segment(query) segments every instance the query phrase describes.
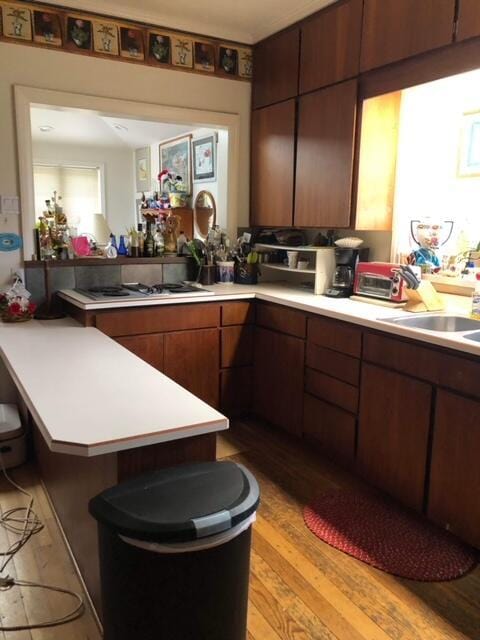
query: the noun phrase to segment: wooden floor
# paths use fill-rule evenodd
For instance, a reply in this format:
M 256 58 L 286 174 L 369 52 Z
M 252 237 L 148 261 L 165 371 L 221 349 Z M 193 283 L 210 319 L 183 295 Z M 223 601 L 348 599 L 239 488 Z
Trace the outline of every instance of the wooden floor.
M 349 557 L 321 542 L 307 530 L 302 521 L 302 506 L 324 488 L 335 486 L 357 486 L 358 481 L 320 458 L 307 448 L 254 422 L 236 423 L 228 434 L 219 438 L 218 456 L 232 459 L 248 466 L 260 481 L 262 501 L 254 528 L 248 632 L 248 640 L 435 640 L 480 639 L 480 569 L 461 579 L 446 583 L 422 583 L 394 578 Z M 46 529 L 25 547 L 15 560 L 14 572 L 31 579 L 61 584 L 76 590 L 80 587 L 47 501 L 33 469 L 26 467 L 15 472 L 15 476 L 35 493 L 39 513 L 46 525 Z M 0 593 L 0 613 L 5 624 L 43 618 L 67 603 L 58 597 L 17 590 Z M 82 619 L 63 627 L 39 631 L 0 634 L 0 640 L 100 640 L 91 612 L 87 611 Z M 0 499 L 4 508 L 18 503 L 18 497 L 0 483 Z M 0 545 L 5 545 L 5 533 L 0 531 Z

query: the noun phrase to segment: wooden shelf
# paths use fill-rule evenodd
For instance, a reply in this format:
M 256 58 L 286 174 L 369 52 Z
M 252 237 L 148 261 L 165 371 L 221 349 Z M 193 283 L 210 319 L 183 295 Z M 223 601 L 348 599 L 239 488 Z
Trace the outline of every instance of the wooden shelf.
M 262 267 L 267 267 L 273 269 L 295 273 L 313 274 L 317 273 L 315 269 L 295 269 L 282 265 L 278 264 L 266 263 L 260 263 Z
M 193 258 L 186 256 L 182 256 L 171 255 L 151 258 L 119 257 L 111 259 L 100 257 L 92 257 L 78 258 L 63 260 L 30 260 L 24 261 L 24 266 L 30 268 L 43 268 L 44 264 L 48 263 L 49 268 L 84 266 L 102 266 L 142 264 L 184 264 Z
M 317 253 L 322 251 L 334 249 L 336 247 L 331 247 L 327 246 L 319 247 L 311 245 L 301 246 L 294 246 L 276 245 L 261 243 L 256 243 L 254 248 L 267 248 L 273 251 L 293 251 L 306 252 Z

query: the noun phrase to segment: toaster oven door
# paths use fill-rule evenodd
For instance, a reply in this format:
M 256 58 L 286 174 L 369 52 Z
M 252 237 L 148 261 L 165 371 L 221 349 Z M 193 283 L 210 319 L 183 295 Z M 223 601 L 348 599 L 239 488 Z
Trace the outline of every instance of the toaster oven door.
M 368 273 L 360 273 L 358 281 L 358 293 L 365 295 L 388 300 L 392 300 L 392 291 L 393 283 L 390 278 L 376 274 Z

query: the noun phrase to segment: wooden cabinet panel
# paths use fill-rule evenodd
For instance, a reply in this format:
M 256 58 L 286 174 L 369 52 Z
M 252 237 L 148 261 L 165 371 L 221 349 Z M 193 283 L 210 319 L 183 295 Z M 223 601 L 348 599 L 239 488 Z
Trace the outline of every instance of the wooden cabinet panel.
M 423 505 L 428 441 L 429 434 L 432 390 L 430 385 L 372 365 L 364 364 L 362 369 L 357 458 L 359 472 L 370 482 L 398 499 L 408 506 L 420 511 Z
M 220 405 L 221 411 L 231 418 L 242 416 L 248 414 L 251 409 L 252 383 L 253 377 L 253 367 L 237 367 L 239 368 L 227 369 L 220 372 Z
M 271 304 L 258 303 L 256 313 L 256 324 L 258 325 L 301 338 L 305 338 L 306 334 L 306 317 L 305 313 L 288 308 L 284 306 Z
M 343 381 L 351 385 L 358 386 L 360 373 L 360 360 L 316 345 L 307 341 L 306 352 L 306 366 Z
M 363 0 L 347 0 L 328 7 L 313 18 L 306 21 L 301 28 L 300 85 L 300 93 L 308 92 L 358 75 L 359 67 L 363 4 Z
M 364 359 L 369 361 L 430 382 L 434 384 L 480 398 L 480 362 L 475 360 L 427 347 L 423 347 L 417 342 L 407 342 L 374 334 L 366 334 L 364 338 Z
M 308 393 L 346 410 L 352 413 L 356 413 L 358 408 L 358 388 L 331 377 L 308 368 L 305 370 L 305 389 Z
M 431 465 L 428 506 L 428 515 L 434 520 L 476 547 L 480 547 L 480 467 L 479 463 L 480 441 L 480 403 L 445 391 L 439 391 L 437 396 Z
M 149 364 L 162 372 L 164 368 L 164 336 L 160 334 L 152 334 L 148 335 L 144 335 L 121 337 L 116 339 L 117 342 Z
M 99 312 L 96 317 L 96 327 L 101 331 L 112 337 L 183 330 L 219 326 L 220 320 L 220 306 L 216 304 L 197 304 L 185 305 L 127 309 L 123 309 L 116 311 Z
M 220 357 L 218 329 L 204 329 L 196 331 L 185 331 L 165 334 L 164 356 L 165 360 L 164 367 L 165 374 L 206 402 L 214 407 L 218 407 L 219 397 L 219 361 Z
M 253 302 L 229 302 L 231 303 L 222 304 L 221 321 L 222 326 L 250 324 L 254 322 L 254 312 L 255 310 Z
M 452 43 L 455 8 L 455 0 L 365 0 L 364 7 L 360 71 L 364 71 L 377 67 Z
M 315 441 L 327 454 L 335 460 L 350 464 L 354 460 L 356 420 L 353 415 L 324 402 L 306 393 L 304 399 L 303 430 L 303 434 L 307 439 Z
M 251 365 L 253 358 L 253 326 L 237 326 L 225 327 L 221 329 L 221 368 L 226 368 L 247 365 Z
M 308 328 L 307 337 L 309 342 L 358 358 L 360 357 L 362 346 L 362 331 L 354 325 L 334 320 L 317 317 L 308 319 Z
M 294 164 L 295 144 L 295 118 L 296 108 L 294 99 L 286 102 L 252 112 L 251 169 L 251 223 L 260 226 L 291 226 L 293 217 Z
M 254 368 L 253 409 L 254 413 L 275 425 L 297 435 L 301 434 L 302 422 L 304 362 L 304 340 L 272 331 L 267 329 L 256 327 L 254 345 Z
M 480 36 L 480 3 L 476 0 L 459 0 L 458 18 L 456 39 L 459 41 L 467 39 L 476 36 Z
M 300 97 L 299 107 L 294 224 L 301 227 L 317 227 L 336 228 L 350 226 L 355 122 L 357 98 L 357 80 L 352 80 Z
M 253 107 L 256 108 L 282 101 L 297 95 L 298 81 L 299 42 L 300 36 L 299 29 L 296 27 L 290 30 L 280 33 L 256 45 L 253 52 L 254 75 L 252 86 L 252 99 Z

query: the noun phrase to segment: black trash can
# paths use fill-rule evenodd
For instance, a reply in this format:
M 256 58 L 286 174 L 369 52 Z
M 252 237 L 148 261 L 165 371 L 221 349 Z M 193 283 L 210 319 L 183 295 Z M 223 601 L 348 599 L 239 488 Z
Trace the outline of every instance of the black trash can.
M 251 527 L 259 501 L 259 487 L 253 476 L 244 466 L 227 461 L 178 466 L 141 476 L 104 491 L 90 501 L 90 512 L 98 522 L 100 571 L 101 576 L 104 640 L 236 640 L 245 640 L 246 633 L 251 535 Z

